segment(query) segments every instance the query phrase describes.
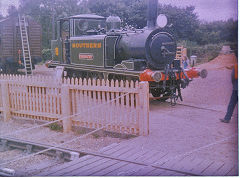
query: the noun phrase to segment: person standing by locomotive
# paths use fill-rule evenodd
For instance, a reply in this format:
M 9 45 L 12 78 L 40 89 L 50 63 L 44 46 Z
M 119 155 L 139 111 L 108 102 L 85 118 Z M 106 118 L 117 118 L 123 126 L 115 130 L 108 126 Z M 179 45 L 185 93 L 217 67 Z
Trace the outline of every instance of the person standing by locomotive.
M 184 56 L 183 61 L 183 68 L 186 69 L 188 68 L 189 64 L 189 60 L 187 56 Z
M 231 76 L 233 87 L 232 93 L 229 104 L 228 105 L 227 112 L 224 118 L 225 119 L 220 119 L 221 122 L 228 123 L 230 122 L 233 112 L 235 107 L 238 102 L 238 63 L 234 64 L 234 66 L 232 70 Z M 235 54 L 238 59 L 238 54 L 236 50 L 235 53 Z

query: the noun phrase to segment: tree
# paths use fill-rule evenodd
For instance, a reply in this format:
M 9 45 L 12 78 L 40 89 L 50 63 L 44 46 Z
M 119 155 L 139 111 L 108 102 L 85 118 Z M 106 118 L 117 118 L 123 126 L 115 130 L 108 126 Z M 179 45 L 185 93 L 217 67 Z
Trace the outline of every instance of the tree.
M 21 12 L 32 17 L 42 25 L 43 36 L 42 38 L 43 44 L 43 48 L 50 48 L 50 41 L 54 35 L 52 29 L 54 24 L 54 28 L 56 27 L 55 19 L 63 18 L 64 17 L 88 12 L 84 6 L 85 4 L 86 6 L 86 0 L 50 0 L 52 1 L 46 0 L 20 0 L 20 6 L 19 8 Z M 54 21 L 54 23 L 51 21 L 55 20 Z
M 166 15 L 168 19 L 168 23 L 173 25 L 172 27 L 174 30 L 175 35 L 178 39 L 179 40 L 185 40 L 194 41 L 194 39 L 196 36 L 196 30 L 198 29 L 199 23 L 198 17 L 194 11 L 195 7 L 194 6 L 190 6 L 183 8 L 176 7 L 169 5 L 159 5 L 159 12 Z
M 130 25 L 136 28 L 144 28 L 147 23 L 147 6 L 148 0 L 50 0 L 20 0 L 20 5 L 19 10 L 23 13 L 32 17 L 42 25 L 43 33 L 43 48 L 50 48 L 50 41 L 54 35 L 52 28 L 57 25 L 53 23 L 57 19 L 69 16 L 85 13 L 91 13 L 107 17 L 111 15 L 118 15 L 122 20 L 122 26 Z M 168 25 L 172 24 L 172 27 L 167 29 L 172 31 L 179 41 L 183 40 L 188 41 L 197 42 L 198 44 L 217 43 L 224 41 L 233 41 L 237 42 L 237 21 L 229 20 L 225 22 L 221 21 L 208 23 L 201 23 L 194 11 L 196 7 L 190 6 L 182 8 L 169 5 L 158 4 L 158 12 L 167 16 L 168 20 Z
M 226 21 L 218 21 L 201 23 L 199 27 L 198 31 L 200 38 L 197 39 L 198 43 L 201 44 L 217 43 L 222 42 L 227 42 L 225 41 L 237 43 L 238 29 L 238 22 L 233 20 L 234 19 L 230 19 Z
M 12 16 L 17 14 L 18 12 L 17 8 L 13 5 L 10 5 L 7 10 L 8 14 L 8 16 Z
M 91 13 L 93 13 L 106 17 L 113 15 L 116 15 L 120 17 L 123 22 L 123 26 L 127 25 L 131 25 L 137 28 L 142 28 L 146 26 L 146 17 L 147 7 L 146 0 L 117 0 L 119 1 L 113 0 L 107 0 L 109 1 L 103 0 L 88 0 L 87 4 L 87 8 L 89 9 Z
M 41 6 L 42 0 L 20 0 L 20 2 L 19 11 L 23 14 L 30 16 L 36 21 L 40 23 L 42 27 L 42 42 L 43 48 L 50 48 L 50 42 L 49 40 L 51 35 L 49 30 L 50 28 L 49 24 L 51 24 L 50 17 L 48 11 L 44 9 L 41 9 Z
M 107 0 L 109 1 L 103 0 L 88 0 L 87 6 L 92 13 L 95 13 L 106 17 L 111 15 L 115 15 L 119 16 L 122 20 L 124 25 L 131 25 L 137 28 L 142 28 L 146 26 L 147 22 L 147 4 L 148 0 Z M 184 8 L 174 7 L 170 5 L 163 5 L 159 4 L 158 11 L 167 16 L 169 20 L 169 24 L 172 23 L 176 33 L 175 35 L 180 39 L 187 39 L 191 40 L 199 24 L 199 21 L 197 16 L 194 12 L 195 7 L 191 6 Z

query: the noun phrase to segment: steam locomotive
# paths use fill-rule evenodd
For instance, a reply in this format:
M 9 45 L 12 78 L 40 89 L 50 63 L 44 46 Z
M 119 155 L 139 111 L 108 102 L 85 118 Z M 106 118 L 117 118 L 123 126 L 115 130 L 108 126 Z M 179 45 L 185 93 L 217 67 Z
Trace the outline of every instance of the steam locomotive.
M 111 16 L 107 18 L 101 16 L 90 14 L 83 14 L 60 19 L 57 23 L 57 39 L 51 41 L 52 53 L 52 60 L 47 65 L 50 67 L 62 66 L 69 77 L 95 78 L 104 79 L 149 81 L 149 90 L 153 96 L 163 100 L 170 98 L 175 101 L 179 98 L 182 100 L 180 88 L 184 88 L 188 85 L 192 78 L 201 77 L 206 77 L 206 70 L 201 71 L 195 68 L 184 70 L 181 67 L 179 60 L 175 60 L 176 52 L 176 41 L 173 35 L 169 33 L 166 16 L 162 15 L 158 16 L 157 7 L 158 0 L 149 0 L 148 7 L 148 16 L 147 25 L 144 29 L 121 28 L 121 21 L 119 17 L 115 16 Z

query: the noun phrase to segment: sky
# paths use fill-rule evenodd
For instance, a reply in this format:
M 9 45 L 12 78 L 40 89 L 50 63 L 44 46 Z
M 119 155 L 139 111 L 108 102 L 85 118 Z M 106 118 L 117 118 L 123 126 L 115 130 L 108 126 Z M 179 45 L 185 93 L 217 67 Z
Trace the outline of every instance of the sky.
M 232 18 L 235 20 L 237 19 L 238 15 L 237 6 L 238 8 L 238 0 L 157 0 L 160 2 L 158 3 L 169 4 L 176 6 L 185 7 L 191 5 L 195 6 L 195 10 L 194 12 L 198 14 L 200 20 L 209 21 L 207 22 L 218 20 L 226 20 L 230 18 Z
M 206 21 L 209 22 L 217 20 L 226 20 L 230 18 L 237 19 L 237 15 L 238 11 L 237 10 L 238 0 L 159 0 L 159 3 L 166 4 L 170 4 L 174 6 L 183 7 L 185 7 L 191 5 L 195 6 L 195 10 L 194 12 L 198 14 L 200 20 Z M 0 0 L 0 13 L 4 15 L 4 17 L 7 13 L 7 9 L 9 5 L 13 5 L 18 6 L 19 2 L 19 0 Z
M 19 0 L 0 0 L 0 13 L 5 16 L 7 14 L 7 10 L 8 6 L 13 5 L 17 7 L 18 7 L 19 3 Z

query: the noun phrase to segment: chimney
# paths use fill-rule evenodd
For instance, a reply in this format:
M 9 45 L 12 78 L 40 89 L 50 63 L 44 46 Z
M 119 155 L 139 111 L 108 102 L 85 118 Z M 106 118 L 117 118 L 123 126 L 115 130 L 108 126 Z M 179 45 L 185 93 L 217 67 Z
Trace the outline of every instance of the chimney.
M 158 0 L 148 0 L 148 5 L 147 20 L 147 27 L 151 29 L 155 27 L 156 25 L 156 21 L 158 13 Z

